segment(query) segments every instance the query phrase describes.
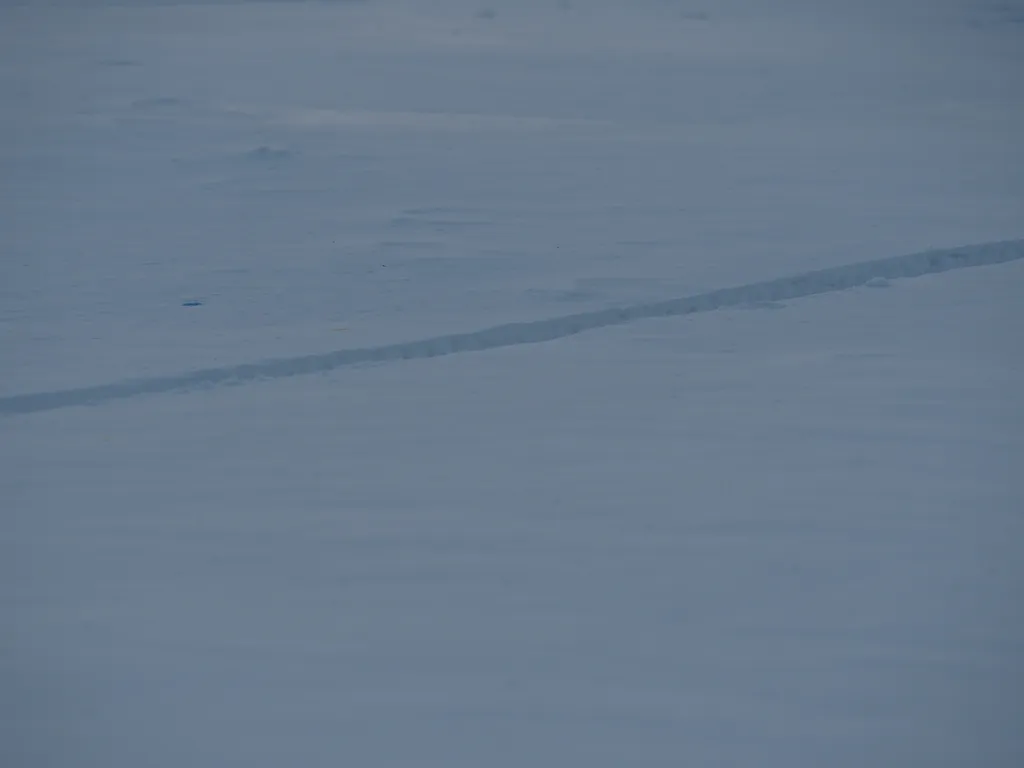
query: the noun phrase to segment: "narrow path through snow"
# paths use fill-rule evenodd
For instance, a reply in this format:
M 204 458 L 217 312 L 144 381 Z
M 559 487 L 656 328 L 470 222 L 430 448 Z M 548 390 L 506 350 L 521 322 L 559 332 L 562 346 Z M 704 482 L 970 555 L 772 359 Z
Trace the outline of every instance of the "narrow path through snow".
M 339 350 L 333 352 L 193 371 L 177 375 L 128 380 L 95 386 L 0 397 L 0 415 L 25 414 L 81 405 L 92 405 L 148 394 L 179 392 L 316 373 L 356 364 L 420 359 L 550 341 L 594 329 L 650 318 L 677 316 L 761 302 L 775 302 L 855 288 L 877 279 L 910 278 L 962 268 L 1000 264 L 1024 258 L 1024 239 L 930 251 L 847 265 L 670 300 L 575 314 L 529 322 L 510 323 L 472 332 L 442 336 L 382 346 Z

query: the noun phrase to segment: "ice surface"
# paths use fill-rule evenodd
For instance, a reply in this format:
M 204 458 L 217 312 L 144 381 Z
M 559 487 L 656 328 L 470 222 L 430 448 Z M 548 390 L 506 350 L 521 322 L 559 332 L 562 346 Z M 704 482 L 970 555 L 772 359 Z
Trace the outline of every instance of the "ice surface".
M 0 764 L 7 766 L 741 766 L 1020 766 L 1024 748 L 1013 726 L 1022 710 L 1024 467 L 1023 261 L 1024 5 L 1012 2 L 500 1 L 145 4 L 65 1 L 0 7 L 0 556 Z

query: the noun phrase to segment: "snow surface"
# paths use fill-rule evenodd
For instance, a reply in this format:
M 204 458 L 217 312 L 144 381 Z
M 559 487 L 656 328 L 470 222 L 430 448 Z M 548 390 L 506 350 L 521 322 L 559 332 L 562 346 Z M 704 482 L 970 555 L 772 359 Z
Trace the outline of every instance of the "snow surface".
M 603 0 L 125 3 L 68 0 L 0 6 L 0 574 L 0 765 L 7 766 L 835 766 L 1021 766 L 1024 659 L 1024 363 L 1017 330 L 1024 320 L 1024 3 L 957 0 L 613 2 Z

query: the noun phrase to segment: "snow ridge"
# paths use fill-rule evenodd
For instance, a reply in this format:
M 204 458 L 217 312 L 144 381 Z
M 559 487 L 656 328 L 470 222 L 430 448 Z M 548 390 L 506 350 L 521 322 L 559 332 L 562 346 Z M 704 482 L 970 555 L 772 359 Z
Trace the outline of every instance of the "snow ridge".
M 917 277 L 957 269 L 999 264 L 1024 259 L 1024 239 L 929 251 L 852 264 L 675 299 L 575 314 L 541 320 L 506 324 L 471 332 L 367 348 L 344 349 L 326 353 L 199 370 L 176 375 L 128 380 L 95 386 L 0 397 L 0 415 L 28 414 L 74 406 L 93 405 L 149 394 L 172 393 L 325 372 L 351 365 L 421 359 L 551 341 L 587 331 L 649 318 L 679 316 L 760 302 L 776 302 L 850 289 L 872 281 Z

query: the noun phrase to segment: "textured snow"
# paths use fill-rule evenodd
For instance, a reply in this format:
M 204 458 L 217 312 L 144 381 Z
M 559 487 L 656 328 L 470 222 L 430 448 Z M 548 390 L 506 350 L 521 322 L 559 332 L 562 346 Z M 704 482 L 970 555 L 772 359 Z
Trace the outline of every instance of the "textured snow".
M 0 6 L 0 608 L 0 766 L 445 766 L 1021 766 L 1024 607 L 1024 359 L 1021 348 L 1024 235 L 1022 3 L 957 0 L 614 2 L 604 0 L 124 3 L 67 0 Z

